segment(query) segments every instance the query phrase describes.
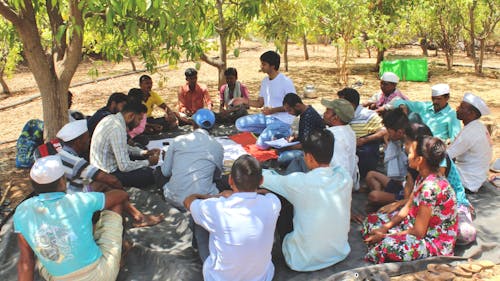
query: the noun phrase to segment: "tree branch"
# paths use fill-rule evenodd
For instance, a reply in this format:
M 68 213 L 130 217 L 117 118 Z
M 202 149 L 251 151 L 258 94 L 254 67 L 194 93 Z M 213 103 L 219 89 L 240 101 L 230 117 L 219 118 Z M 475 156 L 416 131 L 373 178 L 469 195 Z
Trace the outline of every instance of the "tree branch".
M 212 66 L 217 67 L 221 66 L 223 64 L 222 61 L 212 58 L 208 57 L 205 53 L 203 53 L 200 58 L 203 61 Z
M 70 18 L 72 22 L 72 26 L 71 33 L 69 40 L 68 46 L 66 50 L 65 56 L 62 62 L 62 67 L 58 72 L 61 82 L 66 83 L 68 87 L 72 77 L 81 59 L 82 48 L 83 42 L 84 22 L 82 12 L 79 8 L 79 0 L 69 0 L 69 6 Z
M 10 8 L 8 4 L 3 0 L 0 0 L 0 13 L 2 16 L 13 24 L 15 25 L 19 23 L 20 22 L 20 18 L 19 17 L 14 10 Z
M 67 46 L 66 39 L 66 30 L 62 35 L 60 40 L 57 39 L 57 35 L 60 27 L 65 23 L 60 13 L 59 5 L 57 2 L 55 7 L 52 4 L 52 0 L 46 0 L 47 13 L 49 19 L 52 36 L 52 57 L 57 54 L 56 60 L 58 61 L 62 60 Z

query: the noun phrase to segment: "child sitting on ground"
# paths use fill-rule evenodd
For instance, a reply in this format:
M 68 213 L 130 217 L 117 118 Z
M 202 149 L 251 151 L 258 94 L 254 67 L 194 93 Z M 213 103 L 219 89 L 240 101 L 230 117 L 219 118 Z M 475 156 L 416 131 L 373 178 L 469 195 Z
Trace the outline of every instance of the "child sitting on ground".
M 387 112 L 384 117 L 383 122 L 388 132 L 389 138 L 389 142 L 385 151 L 384 161 L 387 169 L 387 175 L 376 171 L 371 171 L 367 173 L 366 180 L 367 185 L 371 191 L 368 196 L 368 200 L 371 204 L 380 205 L 384 205 L 404 198 L 403 186 L 403 182 L 407 172 L 407 157 L 403 148 L 403 143 L 405 134 L 405 130 L 409 122 L 407 117 L 401 109 L 397 109 Z

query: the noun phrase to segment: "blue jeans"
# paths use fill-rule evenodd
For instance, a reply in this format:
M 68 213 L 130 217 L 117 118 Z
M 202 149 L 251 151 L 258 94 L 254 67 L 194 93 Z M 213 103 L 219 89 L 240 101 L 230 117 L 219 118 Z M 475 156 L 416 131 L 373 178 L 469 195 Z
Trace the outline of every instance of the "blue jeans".
M 260 134 L 256 142 L 257 148 L 264 150 L 270 148 L 265 142 L 270 140 L 277 139 L 290 136 L 292 132 L 290 124 L 285 123 L 278 119 L 278 118 L 260 113 L 261 114 L 256 114 L 244 116 L 237 119 L 235 123 L 236 128 L 240 131 L 248 131 L 254 133 Z
M 197 249 L 202 262 L 203 264 L 210 254 L 209 249 L 209 232 L 201 226 L 195 223 L 191 215 L 190 214 L 189 221 L 189 227 L 192 231 L 193 233 L 193 240 L 192 242 L 193 246 L 197 248 Z
M 364 146 L 357 147 L 356 152 L 359 159 L 358 164 L 359 171 L 360 175 L 360 179 L 365 179 L 368 172 L 376 169 L 380 155 L 379 150 L 380 144 L 378 141 L 362 145 Z
M 277 161 L 279 165 L 284 166 L 288 166 L 294 159 L 299 158 L 303 158 L 304 155 L 302 150 L 288 150 L 280 153 L 278 158 Z
M 309 170 L 305 163 L 304 156 L 300 156 L 292 160 L 288 166 L 285 172 L 285 175 L 296 172 L 300 172 L 307 173 Z

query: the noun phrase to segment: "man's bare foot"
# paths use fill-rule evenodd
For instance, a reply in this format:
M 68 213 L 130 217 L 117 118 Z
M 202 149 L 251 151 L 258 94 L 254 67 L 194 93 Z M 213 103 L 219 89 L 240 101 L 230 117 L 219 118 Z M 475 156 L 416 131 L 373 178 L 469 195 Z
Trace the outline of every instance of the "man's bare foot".
M 143 216 L 139 218 L 135 220 L 135 221 L 132 225 L 137 228 L 141 227 L 152 226 L 162 222 L 165 217 L 163 214 L 159 214 L 161 215 L 141 215 Z

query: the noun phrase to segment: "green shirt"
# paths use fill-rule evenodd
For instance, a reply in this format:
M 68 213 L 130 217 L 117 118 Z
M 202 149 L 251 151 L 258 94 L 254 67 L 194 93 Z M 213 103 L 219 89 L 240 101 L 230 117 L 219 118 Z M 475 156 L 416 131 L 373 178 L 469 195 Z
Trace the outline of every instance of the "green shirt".
M 432 102 L 425 102 L 413 101 L 397 100 L 394 104 L 395 107 L 399 107 L 399 105 L 404 105 L 408 107 L 409 111 L 419 114 L 423 121 L 430 129 L 435 137 L 438 137 L 444 141 L 448 140 L 453 141 L 460 131 L 461 127 L 460 121 L 457 119 L 456 112 L 447 104 L 444 108 L 437 112 L 435 112 L 433 107 Z

